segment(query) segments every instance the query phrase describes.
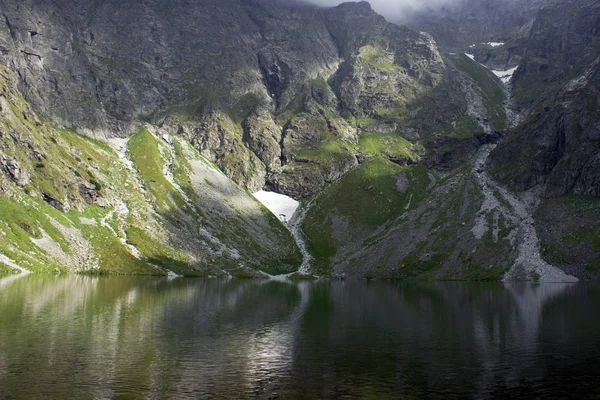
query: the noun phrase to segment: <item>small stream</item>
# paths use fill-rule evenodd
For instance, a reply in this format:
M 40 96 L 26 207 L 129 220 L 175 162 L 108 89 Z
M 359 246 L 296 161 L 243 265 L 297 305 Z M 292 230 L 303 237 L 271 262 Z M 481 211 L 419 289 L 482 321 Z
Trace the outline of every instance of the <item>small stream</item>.
M 310 269 L 312 262 L 312 255 L 308 252 L 306 242 L 303 234 L 301 230 L 301 226 L 312 203 L 308 203 L 307 205 L 299 207 L 287 225 L 303 255 L 303 261 L 297 272 L 301 274 L 310 274 Z
M 519 195 L 513 193 L 503 186 L 492 180 L 485 170 L 486 161 L 497 144 L 488 144 L 481 147 L 475 157 L 473 172 L 481 189 L 484 198 L 473 233 L 477 239 L 481 238 L 489 228 L 487 224 L 487 215 L 491 212 L 498 212 L 515 227 L 509 238 L 513 247 L 518 249 L 517 258 L 502 280 L 507 281 L 513 281 L 534 279 L 543 282 L 578 282 L 577 278 L 566 274 L 561 270 L 543 260 L 540 253 L 540 245 L 536 230 L 533 215 L 539 201 L 538 196 L 533 190 Z M 506 124 L 507 129 L 515 128 L 519 124 L 521 117 L 512 106 L 510 78 L 502 79 L 506 96 L 505 104 Z M 493 233 L 496 239 L 498 233 L 497 220 L 497 213 L 494 219 Z M 516 68 L 510 71 L 515 72 Z M 495 195 L 499 194 L 499 198 Z

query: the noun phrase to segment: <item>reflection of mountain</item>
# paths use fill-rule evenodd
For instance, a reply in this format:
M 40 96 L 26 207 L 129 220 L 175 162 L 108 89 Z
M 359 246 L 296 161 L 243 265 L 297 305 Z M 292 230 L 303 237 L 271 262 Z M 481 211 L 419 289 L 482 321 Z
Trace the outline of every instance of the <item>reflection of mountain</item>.
M 341 392 L 352 398 L 374 397 L 457 398 L 484 398 L 505 393 L 521 393 L 520 388 L 529 388 L 528 378 L 543 379 L 548 365 L 556 361 L 552 353 L 544 352 L 540 327 L 549 322 L 557 336 L 567 335 L 576 320 L 564 325 L 562 318 L 570 312 L 569 308 L 561 308 L 552 314 L 545 313 L 547 303 L 564 303 L 564 296 L 587 290 L 579 286 L 553 285 L 516 285 L 447 283 L 394 285 L 379 283 L 346 282 L 342 283 L 320 283 L 312 286 L 311 302 L 304 317 L 302 330 L 299 334 L 298 346 L 305 350 L 295 361 L 292 388 L 307 391 L 307 398 L 333 398 Z M 594 328 L 588 327 L 586 334 L 590 341 L 599 330 L 596 322 Z M 597 296 L 585 306 L 597 310 L 599 300 Z M 558 378 L 573 382 L 582 380 L 565 374 Z M 304 388 L 305 381 L 313 383 L 309 388 Z M 590 354 L 598 355 L 598 351 L 590 348 Z
M 160 393 L 166 391 L 191 390 L 196 393 L 211 393 L 217 396 L 231 394 L 234 388 L 249 387 L 254 364 L 271 342 L 261 343 L 261 338 L 280 325 L 284 327 L 287 316 L 292 314 L 300 296 L 296 286 L 274 282 L 260 284 L 250 281 L 232 282 L 135 278 L 46 277 L 28 276 L 6 285 L 0 295 L 1 303 L 10 306 L 0 312 L 0 360 L 11 360 L 9 364 L 0 363 L 0 387 L 15 388 L 15 397 L 31 398 L 49 384 L 62 397 L 87 398 L 91 390 L 96 397 L 107 398 L 123 395 Z M 270 333 L 271 339 L 286 342 Z M 21 374 L 13 374 L 16 369 L 23 370 Z M 82 382 L 87 382 L 83 388 L 77 385 Z M 32 387 L 29 382 L 39 382 Z
M 483 372 L 480 386 L 482 391 L 491 385 L 499 382 L 510 387 L 518 384 L 523 377 L 535 377 L 537 372 L 532 366 L 537 366 L 535 358 L 539 356 L 540 348 L 539 338 L 543 307 L 548 302 L 564 293 L 572 285 L 558 284 L 546 284 L 542 285 L 521 283 L 504 284 L 506 295 L 513 306 L 512 313 L 507 316 L 505 321 L 496 319 L 484 321 L 485 315 L 481 315 L 474 323 L 477 351 L 482 355 Z M 496 366 L 500 363 L 511 366 L 510 370 L 499 372 Z M 509 335 L 502 334 L 503 330 Z
M 577 285 L 418 283 L 402 284 L 322 281 L 307 283 L 136 278 L 43 277 L 31 275 L 16 279 L 0 278 L 0 386 L 8 398 L 42 398 L 42 392 L 58 398 L 112 398 L 116 397 L 153 398 L 267 398 L 271 397 L 318 398 L 458 397 L 482 398 L 510 394 L 539 394 L 541 381 L 548 387 L 570 381 L 574 395 L 590 388 L 581 385 L 593 379 L 593 362 L 600 354 L 594 345 L 599 329 L 596 317 L 600 303 L 600 292 L 597 288 Z

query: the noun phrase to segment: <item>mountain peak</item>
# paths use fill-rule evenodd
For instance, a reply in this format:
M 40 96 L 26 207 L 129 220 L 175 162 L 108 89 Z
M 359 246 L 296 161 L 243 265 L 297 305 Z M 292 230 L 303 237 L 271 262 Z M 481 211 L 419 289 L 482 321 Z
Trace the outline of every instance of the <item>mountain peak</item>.
M 334 8 L 338 9 L 345 12 L 354 13 L 358 16 L 369 16 L 375 13 L 371 5 L 368 1 L 362 1 L 358 2 L 348 2 L 342 3 Z

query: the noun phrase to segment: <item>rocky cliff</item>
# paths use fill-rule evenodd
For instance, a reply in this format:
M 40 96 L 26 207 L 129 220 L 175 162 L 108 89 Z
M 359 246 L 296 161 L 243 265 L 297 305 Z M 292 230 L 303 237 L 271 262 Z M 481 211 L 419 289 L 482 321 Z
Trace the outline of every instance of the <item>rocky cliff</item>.
M 514 79 L 514 95 L 523 114 L 527 116 L 522 125 L 507 137 L 492 156 L 491 166 L 498 178 L 519 190 L 527 189 L 543 183 L 545 194 L 554 197 L 572 193 L 599 196 L 600 191 L 598 171 L 600 128 L 598 124 L 600 56 L 600 32 L 597 25 L 600 20 L 600 5 L 596 2 L 559 2 L 541 9 L 533 26 L 524 57 Z
M 312 194 L 356 165 L 355 150 L 350 148 L 357 139 L 358 123 L 350 117 L 369 117 L 379 111 L 397 112 L 411 99 L 439 82 L 444 65 L 431 38 L 389 23 L 373 12 L 368 3 L 347 4 L 331 9 L 277 2 L 249 1 L 216 2 L 208 0 L 191 4 L 186 1 L 169 2 L 155 0 L 143 4 L 138 2 L 3 2 L 4 22 L 0 32 L 0 62 L 18 72 L 20 87 L 34 107 L 48 117 L 95 139 L 131 136 L 141 121 L 181 133 L 205 156 L 215 163 L 234 181 L 256 191 L 267 182 L 278 190 L 294 195 Z M 336 157 L 320 157 L 324 147 L 337 149 Z M 395 125 L 387 122 L 387 131 L 394 131 Z

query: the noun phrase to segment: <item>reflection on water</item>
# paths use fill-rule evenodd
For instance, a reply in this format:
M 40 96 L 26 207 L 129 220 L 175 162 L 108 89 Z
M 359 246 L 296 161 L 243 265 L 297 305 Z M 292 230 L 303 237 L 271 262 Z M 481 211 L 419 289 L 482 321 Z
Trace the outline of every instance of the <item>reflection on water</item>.
M 576 398 L 600 396 L 600 348 L 596 345 L 600 332 L 600 291 L 597 286 L 573 285 L 431 283 L 305 282 L 300 283 L 121 277 L 94 278 L 78 276 L 58 277 L 30 275 L 0 277 L 0 398 L 28 399 L 47 398 L 342 398 L 478 398 L 517 397 Z

